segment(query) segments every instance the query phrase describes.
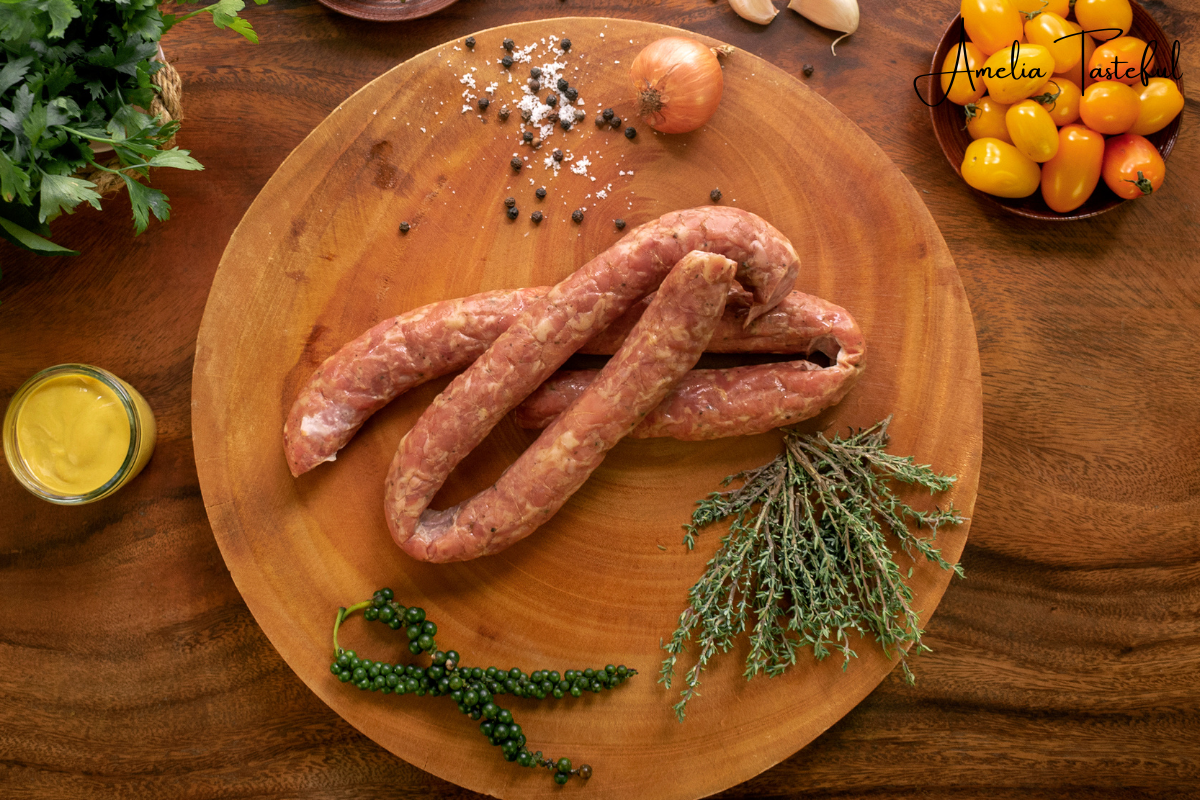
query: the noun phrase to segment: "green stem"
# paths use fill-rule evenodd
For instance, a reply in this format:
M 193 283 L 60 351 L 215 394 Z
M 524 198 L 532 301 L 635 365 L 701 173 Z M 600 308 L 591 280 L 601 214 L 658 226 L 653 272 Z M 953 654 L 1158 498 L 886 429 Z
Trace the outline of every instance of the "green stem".
M 338 646 L 338 633 L 341 623 L 351 614 L 357 611 L 365 608 L 371 605 L 373 601 L 363 601 L 348 608 L 344 607 L 340 607 L 334 623 L 333 636 L 333 645 L 335 658 L 343 653 L 342 649 Z

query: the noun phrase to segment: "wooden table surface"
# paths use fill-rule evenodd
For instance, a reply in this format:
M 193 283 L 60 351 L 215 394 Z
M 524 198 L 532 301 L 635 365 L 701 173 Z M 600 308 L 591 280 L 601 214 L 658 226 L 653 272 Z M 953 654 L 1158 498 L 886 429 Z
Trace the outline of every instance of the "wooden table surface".
M 930 625 L 914 688 L 894 673 L 864 702 L 810 746 L 722 798 L 1177 798 L 1200 794 L 1200 261 L 1200 114 L 1190 98 L 1162 191 L 1093 220 L 1052 225 L 997 214 L 957 179 L 933 141 L 927 110 L 911 90 L 957 4 L 862 2 L 862 27 L 830 56 L 831 35 L 785 10 L 765 29 L 708 0 L 503 0 L 464 0 L 429 18 L 395 25 L 356 21 L 303 0 L 274 0 L 247 12 L 263 40 L 255 47 L 198 19 L 170 31 L 163 45 L 183 78 L 186 119 L 180 143 L 208 167 L 204 174 L 159 172 L 154 183 L 171 197 L 173 219 L 134 239 L 125 194 L 56 222 L 56 239 L 85 252 L 75 259 L 39 260 L 0 241 L 0 402 L 37 369 L 71 360 L 106 366 L 140 389 L 158 415 L 159 445 L 145 473 L 114 497 L 82 508 L 59 508 L 32 498 L 5 469 L 0 472 L 0 792 L 4 798 L 463 798 L 475 796 L 396 758 L 362 736 L 320 702 L 283 663 L 243 604 L 217 548 L 201 501 L 191 443 L 191 381 L 196 335 L 211 281 L 228 238 L 254 197 L 294 146 L 349 94 L 394 65 L 433 45 L 494 25 L 561 15 L 617 16 L 668 23 L 727 41 L 799 75 L 806 63 L 816 68 L 806 82 L 869 133 L 920 191 L 955 256 L 975 317 L 983 372 L 985 437 L 979 496 L 963 563 L 968 577 L 951 585 Z M 1200 9 L 1190 0 L 1146 4 L 1180 49 L 1184 78 L 1199 74 Z

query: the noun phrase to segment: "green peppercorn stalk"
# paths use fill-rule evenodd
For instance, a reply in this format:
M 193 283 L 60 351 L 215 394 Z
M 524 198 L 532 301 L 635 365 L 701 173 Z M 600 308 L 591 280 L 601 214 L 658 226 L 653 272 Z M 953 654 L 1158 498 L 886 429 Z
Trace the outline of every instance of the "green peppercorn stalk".
M 492 745 L 499 747 L 504 758 L 525 767 L 543 767 L 552 771 L 554 781 L 561 786 L 574 774 L 586 780 L 593 772 L 587 763 L 574 768 L 569 758 L 551 759 L 540 751 L 530 751 L 522 727 L 514 721 L 511 711 L 494 703 L 496 696 L 505 694 L 541 700 L 580 696 L 585 692 L 597 693 L 618 686 L 638 671 L 623 665 L 579 670 L 539 670 L 528 674 L 515 667 L 505 671 L 492 666 L 485 668 L 463 665 L 458 651 L 438 649 L 435 637 L 438 630 L 421 607 L 406 607 L 395 601 L 393 589 L 386 588 L 376 591 L 371 600 L 338 609 L 333 630 L 334 659 L 329 669 L 341 682 L 353 684 L 358 689 L 387 695 L 448 696 L 458 705 L 459 712 L 475 720 L 483 720 L 479 729 Z M 403 628 L 408 640 L 408 649 L 414 656 L 431 653 L 430 667 L 360 659 L 354 651 L 341 648 L 337 640 L 340 627 L 349 616 L 361 610 L 366 621 L 378 621 L 397 631 Z

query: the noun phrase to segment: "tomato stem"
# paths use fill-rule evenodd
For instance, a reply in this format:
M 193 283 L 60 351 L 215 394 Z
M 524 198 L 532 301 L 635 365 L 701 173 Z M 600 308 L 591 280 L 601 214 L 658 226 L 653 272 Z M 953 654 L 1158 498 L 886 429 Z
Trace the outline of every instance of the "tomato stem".
M 1137 171 L 1137 179 L 1135 180 L 1125 179 L 1125 182 L 1129 182 L 1135 185 L 1141 192 L 1143 196 L 1151 194 L 1153 190 L 1153 187 L 1150 181 L 1144 175 L 1143 171 Z

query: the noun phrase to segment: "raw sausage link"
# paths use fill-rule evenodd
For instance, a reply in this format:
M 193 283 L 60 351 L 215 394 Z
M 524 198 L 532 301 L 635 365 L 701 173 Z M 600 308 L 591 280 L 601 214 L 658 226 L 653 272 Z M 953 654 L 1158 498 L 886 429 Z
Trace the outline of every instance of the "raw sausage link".
M 833 361 L 830 367 L 820 367 L 806 360 L 713 370 L 695 370 L 688 373 L 630 435 L 635 438 L 669 437 L 684 440 L 703 440 L 761 433 L 807 419 L 840 401 L 859 378 L 864 365 L 865 345 L 861 331 L 851 316 L 838 306 L 796 292 L 789 296 L 807 312 L 793 318 L 806 320 L 810 335 L 805 346 L 794 349 L 807 355 L 820 351 Z M 519 426 L 536 430 L 546 426 L 586 389 L 596 375 L 595 370 L 562 371 L 543 384 L 513 412 Z M 778 308 L 750 326 L 755 329 L 777 313 Z M 718 348 L 715 340 L 708 345 L 711 352 Z
M 800 265 L 793 249 L 773 227 L 753 214 L 729 207 L 707 207 L 671 213 L 638 228 L 554 287 L 545 297 L 531 304 L 494 344 L 440 394 L 401 441 L 386 482 L 385 512 L 394 540 L 418 557 L 427 552 L 430 542 L 445 535 L 457 541 L 472 537 L 485 538 L 474 554 L 483 552 L 487 540 L 479 531 L 453 532 L 446 512 L 425 513 L 429 504 L 452 470 L 506 414 L 555 371 L 581 345 L 624 313 L 636 300 L 658 287 L 671 266 L 696 249 L 723 255 L 739 263 L 737 280 L 754 293 L 755 305 L 748 313 L 748 321 L 766 312 L 790 292 Z
M 435 562 L 464 560 L 501 551 L 526 536 L 553 515 L 577 491 L 604 459 L 608 451 L 637 425 L 645 414 L 659 404 L 677 380 L 695 364 L 708 341 L 723 310 L 737 264 L 722 256 L 698 251 L 687 254 L 672 268 L 655 298 L 619 350 L 589 385 L 508 469 L 492 487 L 452 509 L 423 516 L 415 534 L 402 543 L 405 551 L 417 559 Z
M 429 304 L 379 323 L 326 359 L 300 391 L 284 425 L 285 454 L 292 476 L 299 476 L 323 462 L 332 461 L 371 415 L 402 393 L 425 382 L 463 369 L 480 356 L 529 304 L 549 292 L 551 287 L 534 287 L 523 289 L 495 291 Z M 774 308 L 747 326 L 748 294 L 741 292 L 736 303 L 732 298 L 708 348 L 713 352 L 803 353 L 809 342 L 821 333 L 822 320 L 816 315 L 825 312 L 811 304 L 823 302 L 794 292 Z M 585 345 L 579 352 L 612 355 L 650 302 L 646 297 Z M 763 242 L 763 250 L 791 249 L 785 239 L 769 226 L 760 233 L 763 237 L 779 236 L 778 243 Z

